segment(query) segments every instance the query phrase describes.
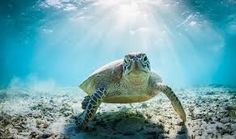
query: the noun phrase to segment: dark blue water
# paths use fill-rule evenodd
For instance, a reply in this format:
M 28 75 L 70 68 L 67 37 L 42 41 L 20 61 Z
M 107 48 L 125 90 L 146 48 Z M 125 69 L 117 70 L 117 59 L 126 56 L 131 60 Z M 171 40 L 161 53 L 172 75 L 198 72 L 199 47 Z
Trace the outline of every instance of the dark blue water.
M 206 1 L 198 0 L 122 0 L 114 1 L 91 0 L 87 1 L 83 0 L 79 1 L 73 0 L 10 0 L 0 1 L 0 86 L 6 86 L 16 81 L 25 83 L 30 82 L 50 81 L 56 84 L 74 86 L 78 84 L 97 68 L 113 60 L 121 58 L 126 54 L 133 51 L 141 51 L 147 53 L 151 62 L 152 68 L 160 74 L 166 83 L 176 86 L 219 84 L 236 86 L 236 0 L 210 0 Z

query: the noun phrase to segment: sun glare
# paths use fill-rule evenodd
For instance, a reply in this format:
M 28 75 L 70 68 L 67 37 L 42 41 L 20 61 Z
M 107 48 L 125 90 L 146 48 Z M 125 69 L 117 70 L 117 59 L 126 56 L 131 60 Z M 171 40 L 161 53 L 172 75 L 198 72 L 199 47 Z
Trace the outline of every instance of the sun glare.
M 193 11 L 186 3 L 180 0 L 98 0 L 92 0 L 83 7 L 71 8 L 73 6 L 66 4 L 60 0 L 47 0 L 48 4 L 47 5 L 57 8 L 62 8 L 65 12 L 69 13 L 69 20 L 67 18 L 63 18 L 59 21 L 57 21 L 50 32 L 46 28 L 43 33 L 48 32 L 48 34 L 60 31 L 62 39 L 66 38 L 73 40 L 73 49 L 78 52 L 86 49 L 93 50 L 98 50 L 99 52 L 96 51 L 100 57 L 104 57 L 104 52 L 116 55 L 115 54 L 119 51 L 119 55 L 133 51 L 142 51 L 150 54 L 151 55 L 150 59 L 153 59 L 154 63 L 152 67 L 161 71 L 170 82 L 179 79 L 184 79 L 186 73 L 191 67 L 186 67 L 182 65 L 190 64 L 194 61 L 196 67 L 190 70 L 197 72 L 204 72 L 203 55 L 201 52 L 206 47 L 208 51 L 207 54 L 212 52 L 212 57 L 209 61 L 216 59 L 218 53 L 223 47 L 223 40 L 221 35 L 212 26 L 205 17 L 198 13 Z M 192 53 L 190 59 L 183 59 L 188 55 L 184 52 Z M 209 68 L 214 68 L 214 65 L 209 62 L 208 63 Z M 175 72 L 171 72 L 173 68 L 175 68 Z M 76 39 L 71 39 L 72 35 Z M 57 32 L 57 37 L 60 36 Z M 69 36 L 66 34 L 72 34 Z M 72 10 L 69 12 L 68 9 Z
M 139 8 L 138 10 L 138 6 L 137 3 L 133 2 L 129 3 L 131 4 L 124 5 L 120 5 L 118 8 L 117 14 L 117 18 L 124 21 L 128 21 L 131 20 L 131 21 L 135 19 L 142 14 L 140 10 Z

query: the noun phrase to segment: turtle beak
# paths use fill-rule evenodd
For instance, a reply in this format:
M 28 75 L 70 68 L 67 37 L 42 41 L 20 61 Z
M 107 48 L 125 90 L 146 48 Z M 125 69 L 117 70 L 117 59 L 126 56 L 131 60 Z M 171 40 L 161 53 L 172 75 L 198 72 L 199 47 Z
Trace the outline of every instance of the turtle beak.
M 134 70 L 138 70 L 139 68 L 137 61 L 134 61 Z
M 140 69 L 139 61 L 138 57 L 134 57 L 133 65 L 134 63 L 133 67 L 134 66 L 133 70 L 134 68 L 134 71 L 139 71 Z

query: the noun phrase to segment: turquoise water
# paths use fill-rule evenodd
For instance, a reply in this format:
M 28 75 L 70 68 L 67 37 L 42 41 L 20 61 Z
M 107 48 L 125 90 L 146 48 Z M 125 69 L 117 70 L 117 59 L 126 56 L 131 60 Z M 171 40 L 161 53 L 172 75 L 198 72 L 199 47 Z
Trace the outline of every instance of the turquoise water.
M 135 51 L 139 51 L 147 53 L 151 62 L 151 67 L 158 72 L 166 83 L 176 86 L 206 85 L 211 84 L 236 85 L 236 12 L 236 1 L 232 0 L 211 0 L 207 1 L 197 0 L 119 0 L 115 1 L 91 0 L 42 0 L 9 0 L 0 2 L 0 86 L 7 86 L 16 82 L 24 84 L 31 82 L 44 82 L 69 86 L 73 86 L 77 85 L 96 69 L 102 65 L 117 59 L 122 58 L 125 54 Z

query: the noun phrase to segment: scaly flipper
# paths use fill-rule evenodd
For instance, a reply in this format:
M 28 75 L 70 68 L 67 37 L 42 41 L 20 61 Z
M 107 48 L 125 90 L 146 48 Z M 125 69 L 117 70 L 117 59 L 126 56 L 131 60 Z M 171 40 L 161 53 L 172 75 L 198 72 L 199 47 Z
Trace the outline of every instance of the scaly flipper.
M 90 98 L 90 96 L 85 96 L 84 99 L 81 104 L 82 105 L 82 109 L 84 109 L 85 110 L 89 102 Z
M 186 120 L 186 115 L 182 105 L 178 98 L 172 90 L 171 88 L 166 85 L 161 84 L 157 84 L 156 86 L 156 90 L 163 92 L 169 99 L 170 100 L 172 105 L 174 109 L 183 121 L 184 123 Z
M 82 103 L 82 107 L 84 110 L 84 111 L 79 118 L 77 122 L 77 126 L 78 125 L 80 129 L 85 129 L 89 121 L 93 119 L 93 118 L 96 113 L 97 109 L 100 105 L 103 99 L 106 94 L 106 92 L 105 88 L 101 87 L 103 88 L 98 88 L 95 93 L 88 97 L 85 97 L 84 101 Z

